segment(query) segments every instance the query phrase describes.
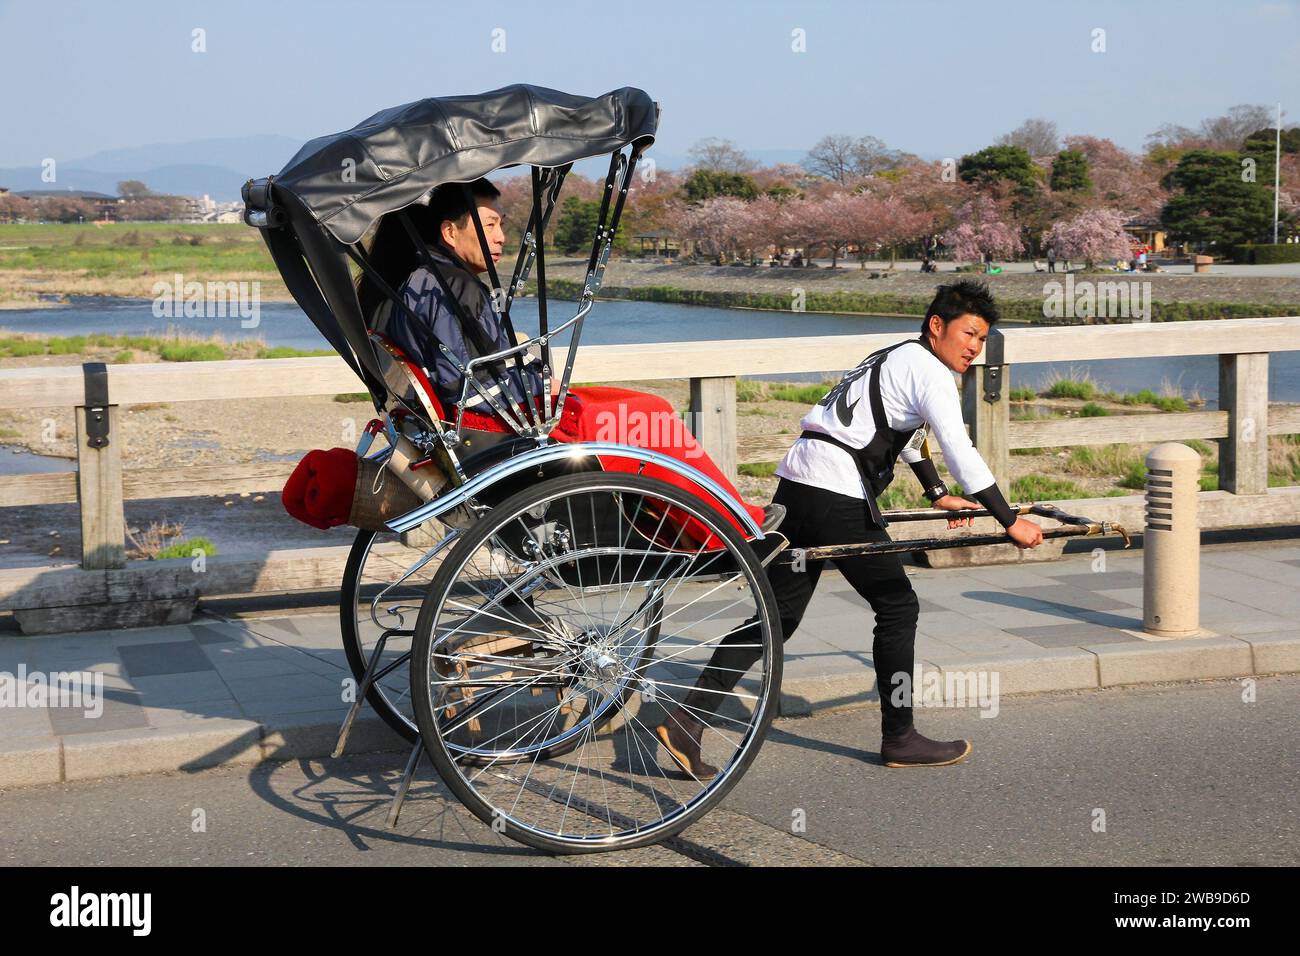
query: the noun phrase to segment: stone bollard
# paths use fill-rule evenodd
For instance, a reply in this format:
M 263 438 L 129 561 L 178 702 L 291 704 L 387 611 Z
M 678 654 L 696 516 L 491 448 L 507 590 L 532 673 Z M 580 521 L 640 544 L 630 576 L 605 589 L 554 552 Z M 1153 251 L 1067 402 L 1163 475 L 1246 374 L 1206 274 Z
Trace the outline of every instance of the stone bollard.
M 1147 455 L 1146 522 L 1144 534 L 1144 628 L 1150 634 L 1161 637 L 1187 637 L 1199 633 L 1199 557 L 1200 535 L 1197 511 L 1200 456 L 1184 444 L 1170 442 L 1155 446 Z

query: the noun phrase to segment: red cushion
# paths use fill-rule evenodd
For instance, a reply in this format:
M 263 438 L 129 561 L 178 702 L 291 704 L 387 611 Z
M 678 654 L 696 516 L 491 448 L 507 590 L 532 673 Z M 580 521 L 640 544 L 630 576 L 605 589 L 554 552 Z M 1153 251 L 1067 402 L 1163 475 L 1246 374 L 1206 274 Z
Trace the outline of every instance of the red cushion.
M 738 491 L 711 460 L 666 399 L 654 395 L 608 386 L 594 386 L 572 390 L 557 431 L 571 441 L 610 441 L 649 449 L 674 457 L 713 479 L 761 525 L 764 516 L 762 508 L 744 502 Z M 647 465 L 643 473 L 697 495 L 701 494 L 699 486 L 661 466 Z M 706 534 L 699 522 L 683 515 L 673 522 L 675 527 L 685 528 L 682 538 L 699 544 Z M 601 456 L 601 464 L 608 471 L 638 472 L 641 464 L 631 459 Z M 718 502 L 717 506 L 737 530 L 744 530 Z M 706 543 L 710 548 L 719 544 L 711 540 Z
M 314 449 L 302 459 L 286 483 L 282 492 L 282 505 L 291 516 L 309 525 L 323 530 L 347 523 L 354 500 L 358 466 L 358 459 L 355 451 L 344 448 L 334 448 L 327 451 Z

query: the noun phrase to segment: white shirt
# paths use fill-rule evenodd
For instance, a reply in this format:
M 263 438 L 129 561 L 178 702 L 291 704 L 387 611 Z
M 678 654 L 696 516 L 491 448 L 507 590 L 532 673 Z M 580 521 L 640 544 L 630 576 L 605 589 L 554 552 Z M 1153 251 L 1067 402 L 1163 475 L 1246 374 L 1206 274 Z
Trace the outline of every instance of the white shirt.
M 943 454 L 946 465 L 967 496 L 995 484 L 994 476 L 973 446 L 962 419 L 959 393 L 953 373 L 922 344 L 913 340 L 888 354 L 878 370 L 881 398 L 887 424 L 898 432 L 927 427 Z M 854 458 L 846 451 L 827 442 L 800 438 L 793 444 L 775 472 L 777 476 L 863 500 L 867 494 Z M 839 402 L 813 406 L 801 421 L 801 429 L 825 433 L 855 448 L 866 447 L 876 432 L 868 394 L 869 372 L 854 379 Z M 910 464 L 922 458 L 916 438 L 900 453 L 900 460 Z M 835 406 L 841 404 L 849 410 L 849 426 L 843 425 Z

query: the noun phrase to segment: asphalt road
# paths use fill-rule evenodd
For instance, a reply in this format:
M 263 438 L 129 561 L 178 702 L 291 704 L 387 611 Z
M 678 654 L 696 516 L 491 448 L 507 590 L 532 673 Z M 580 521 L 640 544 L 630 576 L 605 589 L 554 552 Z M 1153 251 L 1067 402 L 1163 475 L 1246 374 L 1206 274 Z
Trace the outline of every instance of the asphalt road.
M 921 709 L 916 725 L 931 737 L 971 737 L 975 750 L 966 763 L 949 768 L 892 770 L 878 763 L 878 711 L 868 710 L 776 722 L 756 762 L 725 803 L 668 846 L 586 857 L 554 858 L 507 842 L 461 808 L 424 769 L 395 831 L 385 829 L 384 817 L 403 757 L 393 754 L 93 781 L 0 793 L 0 865 L 536 865 L 837 865 L 1022 864 L 1275 866 L 1300 864 L 1296 718 L 1300 710 L 1300 675 L 1257 679 L 1254 702 L 1243 702 L 1243 682 L 1231 680 L 1003 699 L 996 718 L 980 718 L 978 710 Z

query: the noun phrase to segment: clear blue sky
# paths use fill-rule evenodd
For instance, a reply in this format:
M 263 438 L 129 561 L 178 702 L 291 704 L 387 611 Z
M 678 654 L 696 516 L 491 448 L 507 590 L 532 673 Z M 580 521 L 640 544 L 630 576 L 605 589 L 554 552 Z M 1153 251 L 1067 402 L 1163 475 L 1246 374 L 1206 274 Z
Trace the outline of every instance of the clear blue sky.
M 591 94 L 627 84 L 642 87 L 663 104 L 660 150 L 682 154 L 698 137 L 729 137 L 748 149 L 805 149 L 828 132 L 877 135 L 892 146 L 932 157 L 957 156 L 985 145 L 1032 115 L 1053 119 L 1064 133 L 1088 132 L 1136 149 L 1164 121 L 1192 125 L 1237 103 L 1284 103 L 1293 122 L 1300 117 L 1300 10 L 1294 2 L 908 2 L 711 2 L 704 0 L 649 2 L 352 2 L 143 0 L 124 3 L 0 0 L 0 167 L 35 164 L 48 155 L 70 161 L 104 149 L 272 132 L 300 139 L 350 126 L 377 109 L 426 96 L 485 91 L 514 81 Z M 206 30 L 207 53 L 191 52 L 191 30 Z M 1092 29 L 1106 30 L 1106 53 L 1091 52 Z M 806 31 L 806 53 L 791 51 L 794 29 Z M 492 52 L 492 30 L 505 30 L 505 53 Z

